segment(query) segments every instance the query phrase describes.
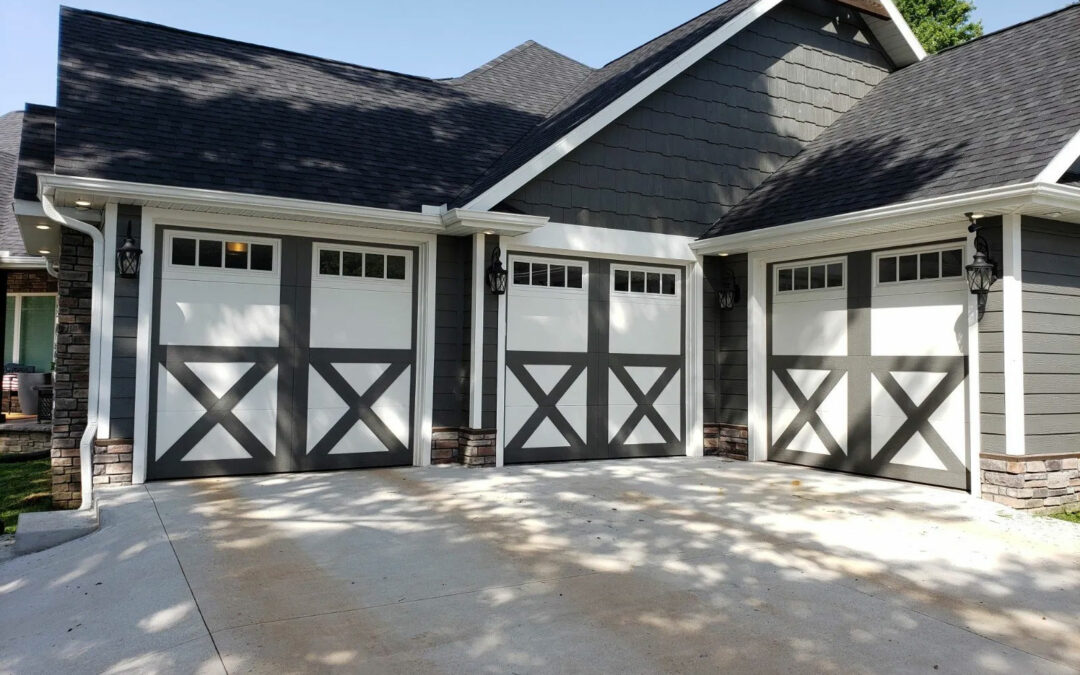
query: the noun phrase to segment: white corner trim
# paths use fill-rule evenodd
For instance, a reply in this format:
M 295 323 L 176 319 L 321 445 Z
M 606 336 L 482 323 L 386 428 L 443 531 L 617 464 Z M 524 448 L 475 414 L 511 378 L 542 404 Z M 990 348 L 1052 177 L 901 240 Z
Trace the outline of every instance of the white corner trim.
M 420 263 L 418 267 L 422 274 L 420 287 L 419 310 L 420 314 L 418 324 L 421 333 L 416 338 L 420 353 L 416 356 L 420 371 L 417 375 L 417 381 L 421 384 L 417 389 L 417 399 L 415 403 L 417 414 L 417 444 L 414 450 L 414 466 L 429 466 L 431 461 L 433 406 L 436 306 L 436 238 L 432 236 L 420 246 Z
M 968 379 L 967 383 L 968 409 L 967 415 L 968 445 L 968 456 L 967 465 L 969 473 L 969 491 L 972 496 L 977 498 L 981 496 L 981 470 L 980 457 L 982 449 L 981 438 L 981 384 L 978 299 L 976 295 L 968 293 L 968 316 Z M 971 260 L 975 252 L 974 243 L 975 234 L 968 234 L 965 260 Z
M 473 429 L 482 428 L 483 360 L 483 336 L 485 276 L 485 234 L 474 234 L 472 244 L 472 276 L 470 323 L 469 397 L 468 407 L 469 415 L 469 427 Z
M 704 416 L 703 393 L 704 382 L 703 359 L 703 300 L 704 286 L 702 261 L 699 256 L 697 261 L 686 268 L 687 287 L 686 338 L 687 342 L 686 351 L 688 362 L 684 367 L 685 387 L 687 394 L 687 413 L 685 424 L 686 453 L 688 457 L 704 457 Z
M 1057 183 L 1071 167 L 1080 161 L 1080 130 L 1070 139 L 1036 178 L 1037 182 Z
M 468 203 L 464 209 L 487 211 L 491 209 L 595 134 L 745 28 L 780 3 L 782 0 L 760 0 L 750 7 L 668 63 L 537 155 Z
M 99 438 L 106 439 L 111 438 L 111 394 L 115 298 L 115 284 L 116 272 L 115 265 L 108 262 L 104 264 L 102 323 L 101 332 L 102 340 L 101 355 L 102 353 L 101 372 L 103 376 L 99 387 L 100 397 L 97 434 Z M 105 246 L 111 250 L 115 249 L 117 226 L 117 204 L 106 204 L 104 211 L 103 231 Z
M 1005 442 L 1007 454 L 1024 454 L 1026 444 L 1023 344 L 1022 250 L 1021 245 L 1021 216 L 1013 214 L 1005 217 L 1002 226 L 1003 259 L 1002 264 L 1003 339 L 1004 353 Z
M 496 398 L 496 437 L 495 441 L 496 461 L 496 467 L 504 466 L 506 435 L 505 426 L 505 369 L 506 343 L 507 339 L 506 332 L 507 294 L 498 295 L 497 357 Z
M 766 461 L 768 456 L 768 419 L 766 349 L 768 325 L 766 319 L 767 285 L 767 261 L 759 255 L 751 254 L 748 258 L 748 395 L 748 460 L 757 462 Z
M 157 368 L 151 369 L 151 339 L 153 303 L 153 281 L 157 262 L 155 258 L 156 244 L 154 215 L 144 208 L 141 221 L 140 246 L 143 250 L 139 280 L 136 369 L 133 439 L 133 484 L 145 483 L 148 463 L 149 405 L 151 384 L 158 375 Z

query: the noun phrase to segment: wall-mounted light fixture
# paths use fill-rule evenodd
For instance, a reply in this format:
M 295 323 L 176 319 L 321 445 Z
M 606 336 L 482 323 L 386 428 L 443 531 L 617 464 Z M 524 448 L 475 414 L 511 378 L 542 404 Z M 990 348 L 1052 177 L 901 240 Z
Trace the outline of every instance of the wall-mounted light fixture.
M 497 246 L 491 251 L 491 261 L 487 271 L 487 282 L 489 290 L 493 295 L 503 295 L 506 291 L 507 280 L 508 274 L 501 261 L 501 248 Z
M 135 241 L 132 234 L 132 224 L 129 219 L 127 233 L 123 243 L 117 250 L 116 255 L 117 272 L 121 278 L 133 279 L 137 277 L 140 269 L 142 251 L 138 246 Z
M 970 221 L 969 232 L 976 234 L 974 242 L 975 251 L 972 263 L 966 266 L 967 279 L 971 293 L 977 296 L 979 316 L 980 320 L 985 311 L 988 294 L 993 284 L 997 279 L 995 262 L 991 258 L 988 241 L 979 232 L 981 226 L 978 221 L 982 214 L 968 213 L 966 215 Z
M 722 282 L 718 291 L 718 301 L 720 309 L 727 311 L 733 310 L 739 301 L 741 296 L 741 290 L 732 271 L 726 268 L 727 278 Z

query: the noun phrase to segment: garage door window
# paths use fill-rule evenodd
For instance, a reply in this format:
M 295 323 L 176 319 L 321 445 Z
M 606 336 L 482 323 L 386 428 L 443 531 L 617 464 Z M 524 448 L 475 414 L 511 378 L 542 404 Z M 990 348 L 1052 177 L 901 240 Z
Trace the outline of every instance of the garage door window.
M 230 240 L 215 238 L 189 237 L 176 236 L 171 238 L 171 251 L 170 258 L 172 265 L 187 267 L 197 267 L 236 270 L 245 270 L 273 272 L 274 245 L 241 240 Z
M 330 248 L 320 248 L 318 252 L 318 269 L 321 276 L 362 278 L 366 279 L 405 280 L 407 275 L 406 256 L 379 252 Z
M 662 296 L 676 296 L 678 291 L 677 276 L 674 272 L 654 271 L 642 269 L 622 268 L 615 267 L 612 271 L 612 288 L 613 292 Z
M 584 266 L 553 263 L 516 260 L 513 264 L 513 284 L 522 286 L 581 289 L 583 284 Z
M 823 261 L 825 262 L 783 266 L 777 268 L 776 287 L 778 293 L 832 289 L 840 289 L 844 287 L 845 280 L 844 265 L 843 261 Z
M 877 275 L 879 284 L 886 284 L 943 279 L 953 279 L 962 277 L 964 272 L 963 261 L 963 250 L 959 248 L 949 248 L 936 250 L 911 251 L 895 254 L 879 255 L 877 261 Z

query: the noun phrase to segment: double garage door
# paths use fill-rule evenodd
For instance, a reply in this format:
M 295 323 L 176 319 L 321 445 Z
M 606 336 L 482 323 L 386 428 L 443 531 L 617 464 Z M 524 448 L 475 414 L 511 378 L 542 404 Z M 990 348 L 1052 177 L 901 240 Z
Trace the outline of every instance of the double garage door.
M 290 237 L 266 238 L 201 231 L 169 229 L 159 232 L 153 325 L 151 410 L 148 477 L 164 478 L 399 465 L 411 464 L 413 456 L 416 376 L 416 248 L 381 245 L 373 246 Z
M 506 463 L 675 455 L 684 455 L 685 385 L 685 297 L 682 270 L 676 267 L 645 266 L 602 261 L 511 254 L 507 297 L 504 420 L 505 459 Z
M 968 488 L 967 377 L 968 294 L 963 271 L 963 241 L 911 249 L 856 253 L 845 256 L 777 264 L 770 267 L 768 353 L 769 459 L 955 488 Z

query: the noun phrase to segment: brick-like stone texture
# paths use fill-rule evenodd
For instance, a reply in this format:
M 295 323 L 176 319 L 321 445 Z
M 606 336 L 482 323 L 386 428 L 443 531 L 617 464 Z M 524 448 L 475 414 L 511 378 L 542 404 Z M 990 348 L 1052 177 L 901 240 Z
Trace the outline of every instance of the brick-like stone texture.
M 1014 455 L 982 454 L 980 461 L 981 494 L 983 498 L 1003 505 L 1040 514 L 1080 511 L 1080 452 L 1061 455 Z
M 39 270 L 9 271 L 7 292 L 11 294 L 22 293 L 56 293 L 58 289 L 57 279 L 48 274 L 45 270 Z
M 46 455 L 50 453 L 51 447 L 51 429 L 46 425 L 38 425 L 19 425 L 33 427 L 29 429 L 0 429 L 0 456 Z
M 100 440 L 95 443 L 93 458 L 93 482 L 94 486 L 105 485 L 130 485 L 132 481 L 133 441 L 129 439 L 116 439 L 104 441 Z
M 58 508 L 77 508 L 81 502 L 79 443 L 87 423 L 92 271 L 92 243 L 89 236 L 62 227 L 59 268 L 56 349 L 54 381 L 54 411 L 52 423 L 52 486 L 53 504 Z
M 433 428 L 431 458 L 433 464 L 444 464 L 459 463 L 471 468 L 495 467 L 495 445 L 496 429 L 477 429 L 450 427 Z
M 747 427 L 738 425 L 718 424 L 704 424 L 704 455 L 709 456 L 717 456 L 746 461 L 748 457 Z

